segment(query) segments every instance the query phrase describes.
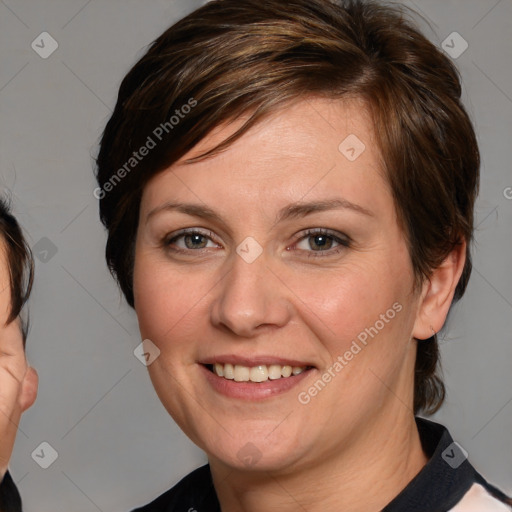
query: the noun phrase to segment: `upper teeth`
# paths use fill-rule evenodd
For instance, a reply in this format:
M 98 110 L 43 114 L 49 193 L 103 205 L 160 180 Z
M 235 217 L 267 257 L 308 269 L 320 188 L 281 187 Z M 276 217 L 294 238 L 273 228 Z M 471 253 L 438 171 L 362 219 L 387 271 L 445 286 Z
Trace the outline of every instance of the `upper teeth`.
M 263 382 L 269 379 L 274 380 L 293 375 L 298 375 L 304 371 L 307 367 L 293 367 L 289 365 L 261 365 L 250 367 L 239 365 L 216 363 L 213 366 L 213 370 L 218 376 L 239 382 Z

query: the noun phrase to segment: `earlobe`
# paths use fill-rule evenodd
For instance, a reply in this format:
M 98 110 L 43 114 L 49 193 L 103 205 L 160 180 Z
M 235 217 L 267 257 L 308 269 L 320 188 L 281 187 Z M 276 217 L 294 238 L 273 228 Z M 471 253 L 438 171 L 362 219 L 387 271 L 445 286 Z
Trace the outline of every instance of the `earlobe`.
M 439 332 L 443 326 L 449 311 L 457 285 L 463 270 L 466 258 L 466 243 L 464 240 L 454 248 L 440 265 L 432 273 L 430 279 L 426 280 L 423 286 L 416 319 L 413 331 L 413 337 L 420 340 L 424 340 L 432 337 L 434 333 Z

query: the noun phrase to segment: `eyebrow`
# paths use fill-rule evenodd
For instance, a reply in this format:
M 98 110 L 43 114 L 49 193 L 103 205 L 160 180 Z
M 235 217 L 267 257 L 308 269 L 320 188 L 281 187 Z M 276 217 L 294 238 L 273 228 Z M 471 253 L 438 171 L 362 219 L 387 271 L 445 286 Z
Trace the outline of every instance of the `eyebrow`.
M 347 209 L 363 215 L 374 217 L 374 213 L 367 209 L 361 206 L 344 199 L 329 199 L 320 201 L 291 203 L 280 210 L 276 218 L 275 224 L 294 218 L 299 218 L 304 217 L 313 213 L 338 209 Z M 150 211 L 146 218 L 146 223 L 155 215 L 163 211 L 177 211 L 189 215 L 221 223 L 224 223 L 224 219 L 212 209 L 206 206 L 197 204 L 176 202 L 167 202 Z

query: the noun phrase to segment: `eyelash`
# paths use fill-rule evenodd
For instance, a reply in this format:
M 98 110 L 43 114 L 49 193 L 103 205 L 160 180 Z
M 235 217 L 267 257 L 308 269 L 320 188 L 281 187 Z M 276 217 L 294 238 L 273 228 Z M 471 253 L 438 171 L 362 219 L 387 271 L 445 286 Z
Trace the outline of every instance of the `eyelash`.
M 336 248 L 323 251 L 307 251 L 307 257 L 325 257 L 337 254 L 343 250 L 351 246 L 351 239 L 346 235 L 338 236 L 336 233 L 326 229 L 321 228 L 307 229 L 294 243 L 294 245 L 309 237 L 323 235 L 328 237 L 339 244 Z M 202 249 L 193 249 L 171 248 L 172 244 L 181 238 L 188 235 L 199 235 L 212 241 L 213 241 L 214 235 L 211 231 L 204 232 L 195 228 L 189 228 L 181 231 L 171 238 L 165 238 L 163 241 L 163 245 L 167 248 L 176 253 L 187 254 L 200 251 Z

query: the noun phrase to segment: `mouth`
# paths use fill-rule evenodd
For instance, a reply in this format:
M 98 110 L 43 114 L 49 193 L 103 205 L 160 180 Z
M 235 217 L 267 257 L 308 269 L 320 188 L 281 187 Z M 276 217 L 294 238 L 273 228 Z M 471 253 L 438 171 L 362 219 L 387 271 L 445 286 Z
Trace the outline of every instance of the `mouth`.
M 283 395 L 300 385 L 303 381 L 316 372 L 317 368 L 300 361 L 292 361 L 270 357 L 250 358 L 245 358 L 226 355 L 218 358 L 202 361 L 199 366 L 206 381 L 215 392 L 231 399 L 237 399 L 247 401 L 259 401 Z
M 269 381 L 275 381 L 292 377 L 297 376 L 313 368 L 312 366 L 297 366 L 277 364 L 264 364 L 253 366 L 247 366 L 236 364 L 217 362 L 216 363 L 203 365 L 209 370 L 217 376 L 226 380 L 230 380 L 236 382 L 242 382 L 261 383 Z

